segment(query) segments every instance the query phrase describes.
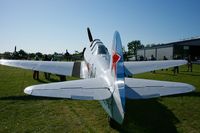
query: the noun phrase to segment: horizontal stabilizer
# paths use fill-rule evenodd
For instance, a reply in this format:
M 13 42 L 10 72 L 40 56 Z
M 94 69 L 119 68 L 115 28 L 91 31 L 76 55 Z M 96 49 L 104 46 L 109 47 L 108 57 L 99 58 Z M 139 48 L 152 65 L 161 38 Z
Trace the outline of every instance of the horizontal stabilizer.
M 111 93 L 108 87 L 106 82 L 101 78 L 94 78 L 90 79 L 86 79 L 80 80 L 69 81 L 54 83 L 44 84 L 36 85 L 28 87 L 24 90 L 25 93 L 30 95 L 39 96 L 49 97 L 64 98 L 76 99 L 85 100 L 103 100 L 111 97 Z
M 151 80 L 141 79 L 129 78 L 125 78 L 126 90 L 125 89 L 126 95 L 126 97 L 130 99 L 145 99 L 158 97 L 162 96 L 166 96 L 170 95 L 179 94 L 190 92 L 195 90 L 195 88 L 191 85 L 183 83 L 174 82 L 160 81 Z
M 52 73 L 54 74 L 65 75 L 69 75 L 69 76 L 73 75 L 74 62 L 67 62 L 51 61 L 39 61 L 23 60 L 7 60 L 1 59 L 0 62 L 1 65 L 4 65 L 20 68 L 32 70 L 36 70 L 39 71 Z
M 129 75 L 142 73 L 151 71 L 156 70 L 168 68 L 176 66 L 178 66 L 186 64 L 188 62 L 185 60 L 165 60 L 161 61 L 142 61 L 128 62 L 124 62 L 125 70 L 126 75 Z

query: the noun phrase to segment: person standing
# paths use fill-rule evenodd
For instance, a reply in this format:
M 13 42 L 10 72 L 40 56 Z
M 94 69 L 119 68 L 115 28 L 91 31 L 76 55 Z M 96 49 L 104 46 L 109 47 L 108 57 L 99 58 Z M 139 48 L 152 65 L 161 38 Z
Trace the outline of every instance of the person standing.
M 163 60 L 167 60 L 169 59 L 165 56 L 164 55 Z M 168 69 L 164 69 L 167 71 L 168 71 Z
M 50 73 L 48 73 L 44 72 L 45 78 L 45 79 L 49 80 L 50 78 Z M 46 54 L 45 53 L 43 61 L 50 61 L 50 60 Z
M 175 76 L 176 73 L 179 74 L 179 67 L 177 66 L 175 66 L 173 70 Z
M 151 60 L 154 61 L 157 59 L 153 56 L 155 55 L 151 55 Z M 150 71 L 153 73 L 155 73 L 155 70 L 152 70 L 154 71 Z
M 187 64 L 188 69 L 187 70 L 189 73 L 189 69 L 191 73 L 192 71 L 192 62 L 191 55 L 189 55 L 187 59 L 188 63 Z
M 176 73 L 179 74 L 179 66 L 175 66 L 173 70 L 175 76 Z M 177 55 L 174 57 L 174 60 L 178 60 L 179 59 Z
M 39 80 L 39 71 L 34 70 L 33 73 L 33 79 L 38 80 Z M 36 55 L 34 59 L 34 60 L 38 61 L 39 59 L 37 55 Z

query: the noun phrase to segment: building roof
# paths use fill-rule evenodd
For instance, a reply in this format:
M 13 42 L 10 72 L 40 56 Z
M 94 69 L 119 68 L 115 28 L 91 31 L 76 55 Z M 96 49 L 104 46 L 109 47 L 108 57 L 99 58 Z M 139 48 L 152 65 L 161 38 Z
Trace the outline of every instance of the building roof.
M 168 44 L 175 45 L 188 45 L 186 46 L 190 45 L 195 46 L 200 46 L 200 37 L 196 38 L 194 38 L 186 40 L 179 41 L 175 42 L 168 43 Z
M 200 46 L 200 37 L 196 37 L 198 38 L 195 38 L 184 40 L 174 42 L 162 44 L 155 45 L 151 47 L 147 47 L 140 49 L 137 50 L 147 49 L 158 48 L 163 48 L 172 46 L 176 45 L 180 45 L 184 46 L 182 45 L 187 46 Z

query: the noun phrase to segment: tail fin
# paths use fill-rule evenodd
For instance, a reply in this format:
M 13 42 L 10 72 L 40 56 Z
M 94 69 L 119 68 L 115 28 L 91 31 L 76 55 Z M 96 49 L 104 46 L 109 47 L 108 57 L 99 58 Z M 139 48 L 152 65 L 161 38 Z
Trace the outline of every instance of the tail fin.
M 118 107 L 120 102 L 122 106 L 120 107 L 123 108 L 123 112 L 125 109 L 125 91 L 124 74 L 124 69 L 123 56 L 122 45 L 120 35 L 117 31 L 114 34 L 112 48 L 111 59 L 110 70 L 111 68 L 111 73 L 113 77 L 115 84 L 114 90 L 113 94 L 114 98 L 118 97 L 122 100 L 118 101 Z M 114 112 L 116 112 L 117 111 L 114 107 Z M 113 117 L 115 117 L 114 114 Z M 120 108 L 119 106 L 118 108 Z
M 112 47 L 111 56 L 112 54 L 111 59 L 111 61 L 110 68 L 113 76 L 116 77 L 116 81 L 118 77 L 119 78 L 124 78 L 124 72 L 123 57 L 122 43 L 121 42 L 120 34 L 116 31 L 114 34 Z

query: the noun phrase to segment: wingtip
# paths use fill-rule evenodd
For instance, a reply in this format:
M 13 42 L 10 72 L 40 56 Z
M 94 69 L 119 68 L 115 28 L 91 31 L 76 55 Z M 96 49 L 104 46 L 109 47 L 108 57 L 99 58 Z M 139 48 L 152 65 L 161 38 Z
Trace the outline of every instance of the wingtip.
M 29 94 L 27 95 L 31 95 L 32 91 L 32 87 L 28 87 L 24 89 L 24 93 Z
M 195 87 L 192 85 L 185 83 L 183 83 L 181 84 L 185 84 L 185 90 L 181 93 L 187 93 L 194 92 L 195 91 Z
M 192 85 L 190 85 L 190 92 L 191 92 L 195 91 L 195 87 Z

